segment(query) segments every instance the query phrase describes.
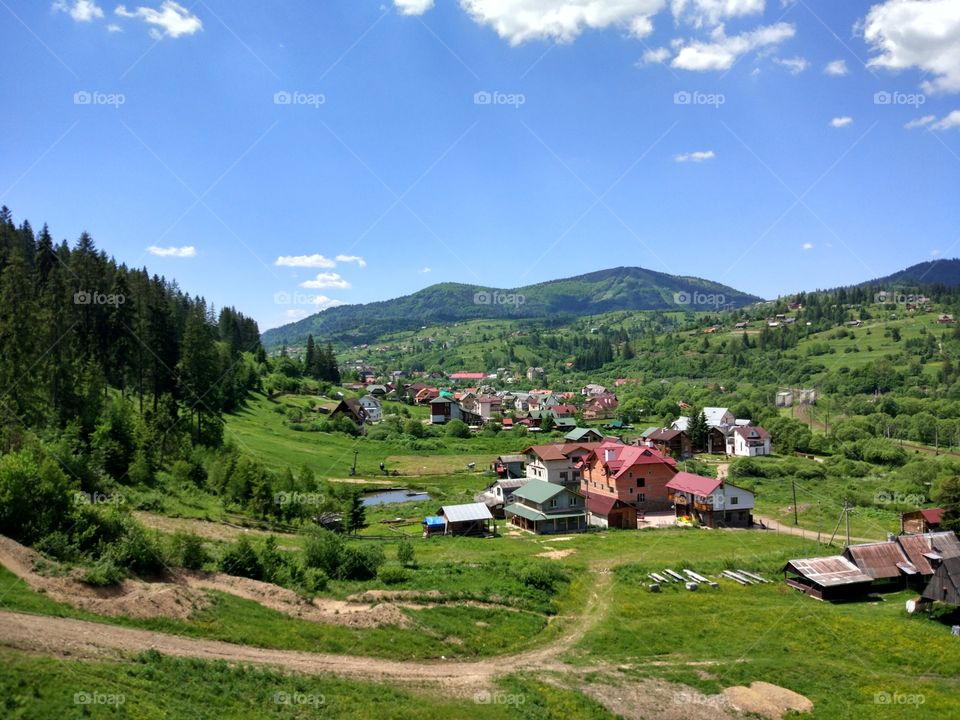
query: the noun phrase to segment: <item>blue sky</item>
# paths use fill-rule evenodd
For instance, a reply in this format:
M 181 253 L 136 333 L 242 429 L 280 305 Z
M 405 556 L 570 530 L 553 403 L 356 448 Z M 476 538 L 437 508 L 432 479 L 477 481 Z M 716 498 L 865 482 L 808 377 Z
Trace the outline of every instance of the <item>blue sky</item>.
M 960 3 L 950 0 L 825 1 L 797 0 L 489 0 L 316 3 L 138 0 L 121 6 L 101 0 L 1 0 L 0 89 L 8 102 L 0 118 L 0 204 L 72 243 L 84 229 L 116 259 L 177 279 L 183 289 L 253 315 L 267 329 L 333 304 L 388 299 L 443 280 L 512 287 L 625 264 L 709 278 L 764 296 L 866 280 L 930 258 L 960 256 Z

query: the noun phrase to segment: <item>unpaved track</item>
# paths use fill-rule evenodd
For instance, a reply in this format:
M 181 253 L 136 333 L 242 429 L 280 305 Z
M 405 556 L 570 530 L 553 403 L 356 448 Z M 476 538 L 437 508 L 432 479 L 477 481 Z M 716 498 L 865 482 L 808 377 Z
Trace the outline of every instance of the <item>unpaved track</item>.
M 395 661 L 369 657 L 268 649 L 211 640 L 205 640 L 74 619 L 0 611 L 0 645 L 26 651 L 69 657 L 100 659 L 115 657 L 117 652 L 135 653 L 151 649 L 172 656 L 269 666 L 302 673 L 316 674 L 327 673 L 365 680 L 439 684 L 445 688 L 469 690 L 493 686 L 493 678 L 497 675 L 527 668 L 541 670 L 562 669 L 563 665 L 558 658 L 584 636 L 603 615 L 610 600 L 612 576 L 608 571 L 594 572 L 591 596 L 578 617 L 563 619 L 569 624 L 559 636 L 541 647 L 518 653 L 473 661 Z

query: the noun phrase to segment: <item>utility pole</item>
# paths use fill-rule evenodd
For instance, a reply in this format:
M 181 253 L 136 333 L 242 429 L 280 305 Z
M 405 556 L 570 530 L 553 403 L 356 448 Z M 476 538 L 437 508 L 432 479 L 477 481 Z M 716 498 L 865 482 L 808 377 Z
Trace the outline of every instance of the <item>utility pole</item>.
M 796 491 L 795 476 L 792 480 L 793 501 L 794 517 L 794 525 L 797 526 L 798 524 L 798 515 L 797 500 Z

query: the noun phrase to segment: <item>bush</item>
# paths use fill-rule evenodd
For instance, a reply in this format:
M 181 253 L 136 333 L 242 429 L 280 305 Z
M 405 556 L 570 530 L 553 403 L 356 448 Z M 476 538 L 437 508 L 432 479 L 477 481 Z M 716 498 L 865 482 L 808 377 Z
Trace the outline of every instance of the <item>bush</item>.
M 322 570 L 328 577 L 336 577 L 339 568 L 344 545 L 342 538 L 332 532 L 319 528 L 311 528 L 307 534 L 303 555 L 303 563 L 305 567 Z
M 403 428 L 404 433 L 416 438 L 422 438 L 426 437 L 427 431 L 423 423 L 415 419 L 410 419 L 405 422 Z
M 117 565 L 113 558 L 109 557 L 103 557 L 87 569 L 82 579 L 83 582 L 92 585 L 102 587 L 117 585 L 125 579 L 126 574 L 122 568 Z
M 52 531 L 71 524 L 71 517 L 75 509 L 72 503 L 74 486 L 52 460 L 45 458 L 39 461 L 29 452 L 23 451 L 0 456 L 0 533 L 25 544 L 31 544 Z
M 561 568 L 554 565 L 549 565 L 541 563 L 526 565 L 519 574 L 519 579 L 523 584 L 541 591 L 553 592 L 557 584 L 567 581 L 567 576 Z
M 447 423 L 446 433 L 449 437 L 460 438 L 469 438 L 471 434 L 470 431 L 469 426 L 461 420 L 455 419 Z
M 150 536 L 145 528 L 133 518 L 129 517 L 124 520 L 124 536 L 110 547 L 108 554 L 115 559 L 118 565 L 138 573 L 153 574 L 161 572 L 165 566 L 162 551 L 156 539 Z
M 180 567 L 195 570 L 201 569 L 203 565 L 211 560 L 209 555 L 203 545 L 202 539 L 195 534 L 178 530 L 171 538 L 169 555 L 171 563 Z
M 399 584 L 407 580 L 407 571 L 402 567 L 392 565 L 381 567 L 377 573 L 377 579 L 387 585 Z
M 304 571 L 302 583 L 305 590 L 309 593 L 317 593 L 326 590 L 329 579 L 327 575 L 324 571 L 317 568 L 308 568 Z
M 368 580 L 374 577 L 385 560 L 383 549 L 378 545 L 364 545 L 362 546 L 351 546 L 345 547 L 341 557 L 341 562 L 337 574 L 338 578 L 348 580 Z
M 413 545 L 409 540 L 405 539 L 399 543 L 397 550 L 397 559 L 404 567 L 416 567 L 416 559 Z
M 222 571 L 230 574 L 257 580 L 263 580 L 263 568 L 256 552 L 249 540 L 246 536 L 241 536 L 238 541 L 227 548 L 220 560 L 219 566 Z

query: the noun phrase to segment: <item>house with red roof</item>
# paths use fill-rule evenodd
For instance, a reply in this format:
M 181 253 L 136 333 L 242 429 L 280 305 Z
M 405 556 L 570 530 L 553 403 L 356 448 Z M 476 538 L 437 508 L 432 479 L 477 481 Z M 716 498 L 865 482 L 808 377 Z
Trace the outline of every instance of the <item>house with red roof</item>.
M 678 472 L 666 485 L 669 495 L 669 499 L 674 505 L 677 517 L 686 516 L 706 527 L 752 527 L 752 511 L 755 505 L 753 493 L 716 478 L 710 478 L 686 472 Z
M 919 534 L 939 530 L 941 520 L 943 513 L 943 508 L 927 508 L 906 512 L 901 514 L 901 533 L 910 533 Z
M 450 380 L 456 381 L 467 380 L 482 380 L 486 378 L 486 373 L 480 372 L 458 371 L 449 375 Z
M 670 428 L 659 428 L 644 436 L 644 443 L 651 447 L 655 447 L 663 453 L 677 459 L 688 458 L 692 456 L 692 442 L 687 433 L 681 430 Z
M 616 396 L 612 392 L 591 397 L 583 404 L 583 414 L 584 418 L 589 420 L 610 418 L 615 416 L 619 404 Z
M 593 507 L 593 515 L 588 518 L 591 524 L 614 527 L 615 520 L 602 512 L 608 503 L 610 511 L 618 511 L 620 506 L 603 501 L 605 505 L 601 506 L 600 498 L 614 498 L 633 509 L 633 523 L 631 527 L 636 528 L 636 511 L 643 512 L 670 509 L 667 484 L 676 473 L 676 461 L 656 448 L 643 446 L 625 445 L 615 440 L 605 440 L 582 460 L 581 467 L 581 493 Z M 629 516 L 629 511 L 624 511 L 624 515 Z

